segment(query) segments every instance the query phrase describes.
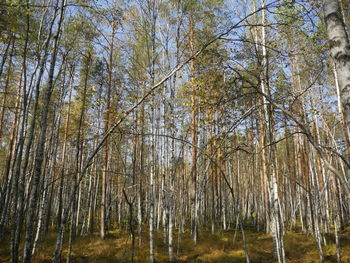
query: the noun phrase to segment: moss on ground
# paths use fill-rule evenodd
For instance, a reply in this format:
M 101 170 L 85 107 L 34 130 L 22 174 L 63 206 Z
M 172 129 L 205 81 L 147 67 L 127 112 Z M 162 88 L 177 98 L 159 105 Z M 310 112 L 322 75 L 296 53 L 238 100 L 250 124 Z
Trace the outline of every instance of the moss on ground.
M 208 231 L 200 233 L 199 240 L 195 246 L 188 231 L 178 237 L 176 233 L 174 240 L 174 252 L 177 262 L 209 262 L 213 263 L 236 262 L 245 262 L 245 253 L 243 247 L 241 232 L 237 234 L 236 242 L 233 244 L 234 231 L 223 231 L 212 234 Z M 130 262 L 130 238 L 127 233 L 115 230 L 110 232 L 105 240 L 101 240 L 97 233 L 91 236 L 77 237 L 74 242 L 70 263 L 93 263 Z M 299 262 L 304 263 L 319 262 L 319 257 L 317 247 L 313 238 L 304 234 L 295 232 L 287 232 L 285 236 L 285 246 L 287 261 L 295 263 Z M 251 262 L 275 262 L 273 258 L 272 243 L 272 237 L 261 232 L 246 231 L 248 249 Z M 53 231 L 39 244 L 37 252 L 33 259 L 33 263 L 43 263 L 50 262 L 54 247 L 55 234 Z M 136 238 L 135 262 L 148 262 L 149 256 L 147 231 L 142 238 L 142 245 L 140 248 Z M 157 262 L 167 262 L 167 255 L 168 249 L 163 240 L 163 233 L 157 233 L 155 242 L 156 246 L 155 254 Z M 350 262 L 350 231 L 347 229 L 341 233 L 342 258 L 343 262 Z M 324 248 L 326 262 L 337 262 L 335 252 L 334 236 L 330 234 L 326 236 L 327 244 Z M 0 245 L 0 262 L 5 263 L 10 262 L 10 255 L 9 251 L 10 243 L 10 239 L 6 238 Z M 63 258 L 62 262 L 65 262 L 65 256 L 67 252 L 67 239 L 63 252 Z

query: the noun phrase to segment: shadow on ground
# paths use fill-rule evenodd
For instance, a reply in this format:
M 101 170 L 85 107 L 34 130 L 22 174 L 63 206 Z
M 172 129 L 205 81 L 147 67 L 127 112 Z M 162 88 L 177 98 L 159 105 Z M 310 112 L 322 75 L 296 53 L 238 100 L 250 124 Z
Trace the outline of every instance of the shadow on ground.
M 176 258 L 176 262 L 185 262 L 198 263 L 202 262 L 215 263 L 236 262 L 234 263 L 246 262 L 241 233 L 237 233 L 236 241 L 233 244 L 234 231 L 224 231 L 213 234 L 207 231 L 201 233 L 196 246 L 191 239 L 190 233 L 186 232 L 178 237 L 177 233 L 174 238 L 174 253 Z M 101 240 L 97 233 L 91 236 L 76 237 L 74 241 L 70 263 L 91 263 L 130 262 L 130 237 L 126 232 L 115 231 L 111 231 L 105 240 Z M 314 239 L 301 233 L 289 232 L 285 236 L 285 243 L 286 257 L 288 262 L 299 263 L 306 263 L 319 262 L 319 257 L 317 248 Z M 261 232 L 255 232 L 251 230 L 246 231 L 248 251 L 251 263 L 275 262 L 273 258 L 272 243 L 271 237 Z M 37 252 L 33 259 L 33 263 L 45 263 L 51 262 L 55 239 L 55 233 L 53 231 L 39 244 Z M 149 262 L 149 256 L 147 232 L 145 232 L 142 238 L 142 245 L 138 247 L 138 241 L 136 238 L 135 258 L 135 262 Z M 163 234 L 159 233 L 156 237 L 155 243 L 156 247 L 155 252 L 156 262 L 168 262 L 168 248 L 164 242 Z M 326 262 L 337 262 L 335 254 L 336 252 L 334 241 L 334 236 L 330 234 L 326 237 L 327 245 L 323 248 Z M 350 262 L 350 232 L 348 228 L 347 230 L 341 233 L 342 258 L 343 262 Z M 0 245 L 0 262 L 5 263 L 10 262 L 10 239 L 6 238 Z M 62 262 L 66 262 L 67 247 L 68 243 L 66 239 L 62 257 Z

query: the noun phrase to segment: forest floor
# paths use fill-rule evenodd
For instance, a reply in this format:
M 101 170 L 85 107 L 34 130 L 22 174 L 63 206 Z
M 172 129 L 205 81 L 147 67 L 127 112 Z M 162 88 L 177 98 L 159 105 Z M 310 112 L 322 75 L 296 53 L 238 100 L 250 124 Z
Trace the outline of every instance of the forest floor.
M 241 233 L 237 234 L 236 241 L 233 246 L 234 229 L 211 234 L 210 231 L 200 233 L 199 239 L 197 245 L 194 245 L 189 233 L 187 232 L 182 235 L 180 241 L 176 235 L 174 241 L 174 254 L 176 257 L 176 262 L 214 262 L 218 263 L 231 262 L 246 262 Z M 121 262 L 130 262 L 130 240 L 129 236 L 126 232 L 114 231 L 110 231 L 105 240 L 101 240 L 97 233 L 91 236 L 77 237 L 74 242 L 72 250 L 71 263 L 98 263 Z M 285 236 L 285 247 L 287 262 L 302 262 L 304 263 L 319 262 L 319 257 L 317 248 L 314 239 L 301 233 L 293 232 L 287 232 Z M 261 232 L 254 232 L 250 230 L 246 230 L 247 245 L 249 252 L 250 262 L 273 262 L 272 237 Z M 39 263 L 50 262 L 54 247 L 55 237 L 56 233 L 50 233 L 39 245 L 35 256 L 32 262 Z M 138 248 L 138 241 L 136 237 L 135 245 L 135 262 L 149 262 L 149 256 L 147 232 L 143 238 L 142 246 Z M 350 262 L 350 227 L 341 232 L 342 262 Z M 156 246 L 155 250 L 156 262 L 167 262 L 167 254 L 168 248 L 163 242 L 163 236 L 160 232 L 156 238 Z M 326 260 L 326 262 L 336 262 L 334 236 L 330 235 L 326 237 L 327 241 L 327 245 L 323 248 Z M 0 244 L 0 262 L 5 263 L 10 262 L 9 243 L 9 238 Z M 67 242 L 63 251 L 63 258 L 67 251 Z

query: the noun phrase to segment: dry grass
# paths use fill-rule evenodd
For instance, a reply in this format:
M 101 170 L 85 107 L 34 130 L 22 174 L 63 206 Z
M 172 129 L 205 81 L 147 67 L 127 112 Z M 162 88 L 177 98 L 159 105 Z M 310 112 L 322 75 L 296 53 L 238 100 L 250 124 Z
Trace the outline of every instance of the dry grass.
M 188 232 L 181 235 L 181 239 L 179 243 L 178 236 L 174 236 L 174 252 L 176 256 L 177 262 L 209 262 L 213 263 L 234 262 L 245 262 L 245 253 L 243 249 L 242 238 L 240 232 L 237 236 L 234 246 L 233 241 L 234 231 L 225 231 L 212 234 L 207 231 L 201 233 L 197 245 L 194 245 Z M 101 240 L 98 235 L 79 237 L 74 241 L 71 259 L 71 263 L 89 263 L 130 262 L 130 239 L 128 233 L 117 231 L 111 231 L 105 240 Z M 287 261 L 295 263 L 299 262 L 304 263 L 319 262 L 318 251 L 314 239 L 301 233 L 289 232 L 285 236 L 285 246 Z M 247 243 L 251 262 L 274 262 L 272 248 L 272 240 L 270 236 L 263 233 L 259 233 L 251 231 L 247 231 Z M 35 256 L 32 262 L 39 263 L 50 262 L 53 251 L 55 237 L 55 233 L 50 233 L 39 245 Z M 148 262 L 149 256 L 147 232 L 145 232 L 143 238 L 142 246 L 138 248 L 138 243 L 136 239 L 135 262 Z M 342 257 L 343 262 L 350 262 L 350 229 L 346 229 L 341 235 Z M 167 262 L 167 247 L 163 242 L 163 234 L 159 233 L 156 237 L 156 256 L 157 262 Z M 336 262 L 334 237 L 330 234 L 327 238 L 327 246 L 324 247 L 326 262 Z M 9 248 L 11 240 L 7 239 L 0 244 L 0 262 L 5 263 L 10 262 Z M 65 241 L 65 247 L 63 251 L 63 256 L 64 260 L 67 252 L 67 241 Z

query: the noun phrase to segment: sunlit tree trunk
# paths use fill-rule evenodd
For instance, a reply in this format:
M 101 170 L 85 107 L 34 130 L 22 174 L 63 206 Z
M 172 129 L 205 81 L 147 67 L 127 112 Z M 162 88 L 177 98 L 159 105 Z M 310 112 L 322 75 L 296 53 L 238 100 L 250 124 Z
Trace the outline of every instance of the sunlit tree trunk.
M 340 91 L 340 97 L 345 116 L 345 120 L 348 126 L 350 122 L 350 54 L 349 39 L 345 28 L 344 19 L 341 12 L 338 0 L 324 0 L 324 13 L 328 36 L 331 55 L 334 60 L 335 64 L 335 70 L 338 78 L 338 82 Z
M 348 36 L 342 11 L 338 0 L 324 0 L 323 2 L 324 16 L 331 55 L 335 64 L 335 74 L 336 84 L 338 91 L 338 98 L 341 104 L 340 111 L 342 116 L 341 117 L 344 121 L 344 134 L 349 147 L 348 141 L 350 122 L 350 49 L 349 36 Z M 347 176 L 349 176 L 350 170 L 347 171 Z
M 286 261 L 285 257 L 283 236 L 284 234 L 282 214 L 281 213 L 277 179 L 276 170 L 275 150 L 276 150 L 275 145 L 271 145 L 274 140 L 273 113 L 272 105 L 268 102 L 265 96 L 263 96 L 264 110 L 264 117 L 266 124 L 266 131 L 267 143 L 270 144 L 268 152 L 270 169 L 268 169 L 270 189 L 269 196 L 270 194 L 271 220 L 271 230 L 274 242 L 274 251 L 279 263 L 285 263 Z M 266 13 L 265 8 L 262 11 L 262 30 L 261 35 L 262 43 L 262 53 L 263 57 L 262 62 L 262 71 L 260 76 L 261 90 L 263 93 L 269 96 L 271 95 L 269 86 L 268 73 L 268 63 L 266 45 Z M 265 0 L 261 0 L 261 4 L 263 8 L 266 6 Z
M 198 219 L 197 196 L 197 135 L 196 112 L 196 95 L 195 72 L 195 63 L 193 59 L 190 64 L 191 71 L 190 75 L 191 91 L 191 135 L 192 140 L 191 153 L 192 162 L 191 175 L 192 184 L 191 187 L 191 202 L 192 224 L 191 222 L 192 228 L 191 230 L 192 234 L 193 240 L 195 244 L 197 243 L 198 233 Z M 194 34 L 195 26 L 193 16 L 191 13 L 189 16 L 189 33 L 190 51 L 192 55 L 195 51 Z

